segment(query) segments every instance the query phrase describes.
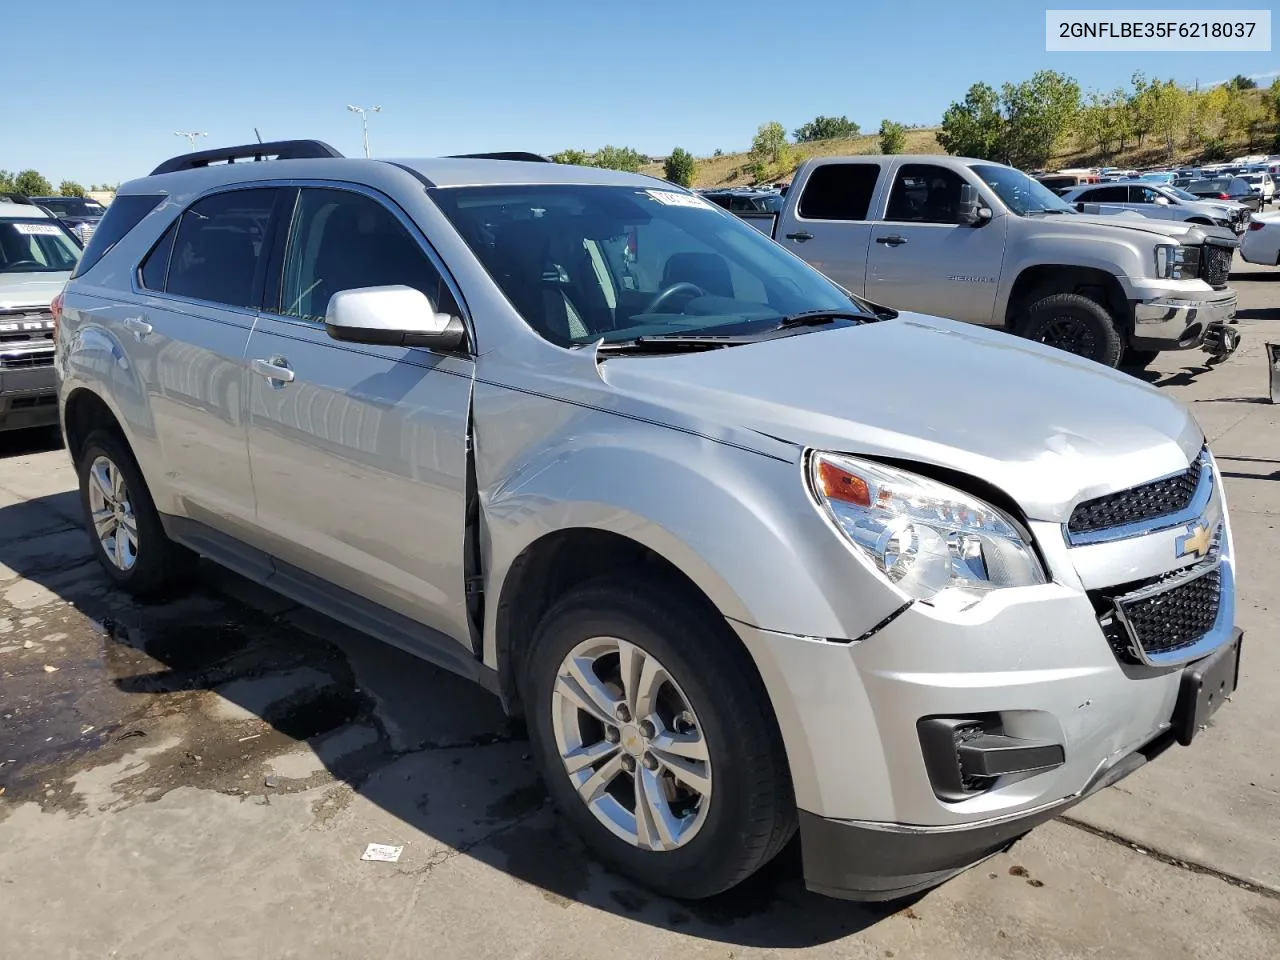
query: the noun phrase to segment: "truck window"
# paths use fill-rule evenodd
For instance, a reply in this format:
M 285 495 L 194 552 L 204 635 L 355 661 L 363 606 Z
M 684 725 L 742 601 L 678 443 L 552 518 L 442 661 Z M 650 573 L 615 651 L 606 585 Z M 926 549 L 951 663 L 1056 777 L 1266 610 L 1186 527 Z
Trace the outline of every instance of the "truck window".
M 865 221 L 881 168 L 878 164 L 866 163 L 824 164 L 815 169 L 806 182 L 799 202 L 798 218 L 808 220 Z
M 1115 187 L 1113 186 L 1093 189 L 1085 192 L 1077 199 L 1084 202 L 1101 203 L 1123 203 L 1128 202 L 1128 188 L 1121 186 Z
M 906 164 L 899 168 L 892 187 L 885 219 L 889 221 L 952 224 L 958 223 L 961 186 L 966 182 L 959 174 L 947 168 L 928 164 Z

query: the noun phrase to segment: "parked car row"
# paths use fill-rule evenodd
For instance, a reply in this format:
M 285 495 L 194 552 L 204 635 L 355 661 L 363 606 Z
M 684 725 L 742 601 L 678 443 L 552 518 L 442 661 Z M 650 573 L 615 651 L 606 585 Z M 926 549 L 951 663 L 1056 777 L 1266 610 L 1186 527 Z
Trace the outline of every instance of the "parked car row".
M 535 763 L 564 817 L 613 868 L 668 896 L 706 898 L 747 879 L 799 833 L 806 884 L 827 895 L 886 901 L 939 884 L 1201 731 L 1237 687 L 1242 633 L 1235 625 L 1234 552 L 1219 470 L 1196 419 L 1171 397 L 1105 367 L 1126 351 L 1197 345 L 1236 305 L 1225 280 L 1237 238 L 1213 226 L 1086 216 L 1011 167 L 947 157 L 822 158 L 802 165 L 779 213 L 770 240 L 703 196 L 641 174 L 523 160 L 464 158 L 388 161 L 343 158 L 328 145 L 305 140 L 188 153 L 123 186 L 54 303 L 58 405 L 96 559 L 119 588 L 143 595 L 180 583 L 199 554 L 484 686 L 527 723 Z M 57 224 L 28 218 L 11 255 L 54 268 L 74 257 Z

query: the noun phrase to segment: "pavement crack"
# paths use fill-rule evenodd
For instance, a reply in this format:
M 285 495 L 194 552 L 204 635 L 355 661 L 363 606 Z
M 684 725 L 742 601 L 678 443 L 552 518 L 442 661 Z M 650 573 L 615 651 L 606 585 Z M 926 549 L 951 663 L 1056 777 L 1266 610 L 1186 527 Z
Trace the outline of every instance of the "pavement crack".
M 1280 901 L 1280 889 L 1245 879 L 1210 866 L 1173 855 L 1107 830 L 1089 824 L 1064 814 L 1058 818 L 1060 822 L 1096 837 L 1136 851 L 1150 858 L 1176 868 L 1195 874 L 1212 877 L 1230 885 L 1259 895 L 1272 900 Z
M 413 869 L 397 871 L 397 875 L 411 877 L 423 877 L 428 875 L 436 868 L 460 856 L 500 835 L 520 826 L 540 813 L 545 805 L 545 801 L 535 808 L 504 824 L 500 825 L 478 837 L 460 844 L 447 850 L 440 851 L 430 857 L 420 866 Z

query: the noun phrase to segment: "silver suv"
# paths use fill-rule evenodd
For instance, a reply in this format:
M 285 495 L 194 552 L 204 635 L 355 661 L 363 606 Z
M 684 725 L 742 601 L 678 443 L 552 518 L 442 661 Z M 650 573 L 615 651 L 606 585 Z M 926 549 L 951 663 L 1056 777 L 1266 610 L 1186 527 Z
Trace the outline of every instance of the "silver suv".
M 121 588 L 148 593 L 187 574 L 197 553 L 483 685 L 524 718 L 550 794 L 604 860 L 662 893 L 695 899 L 732 887 L 775 855 L 799 827 L 808 886 L 836 896 L 885 900 L 941 882 L 1179 741 L 1187 744 L 1236 685 L 1241 634 L 1234 626 L 1234 556 L 1219 472 L 1196 423 L 1177 401 L 1099 364 L 963 323 L 883 310 L 851 296 L 766 237 L 696 194 L 646 176 L 512 159 L 357 160 L 309 140 L 186 155 L 123 187 L 57 305 L 60 409 L 96 555 Z

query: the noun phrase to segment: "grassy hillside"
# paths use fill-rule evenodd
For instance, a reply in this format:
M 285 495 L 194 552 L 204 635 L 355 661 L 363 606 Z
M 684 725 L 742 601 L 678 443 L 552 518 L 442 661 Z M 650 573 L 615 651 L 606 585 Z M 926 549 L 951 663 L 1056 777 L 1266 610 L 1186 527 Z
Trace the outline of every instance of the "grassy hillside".
M 1049 162 L 1049 169 L 1102 165 L 1139 169 L 1160 165 L 1190 165 L 1200 162 L 1199 148 L 1178 147 L 1173 157 L 1168 157 L 1159 138 L 1149 135 L 1141 148 L 1132 143 L 1110 158 L 1101 158 L 1095 150 L 1072 142 Z M 801 162 L 809 157 L 870 154 L 879 153 L 879 136 L 873 133 L 852 138 L 789 145 L 791 157 L 786 167 L 769 171 L 764 182 L 787 179 Z M 749 154 L 745 151 L 713 157 L 698 157 L 694 183 L 696 187 L 741 186 L 752 184 Z M 938 127 L 907 130 L 905 154 L 945 154 L 937 141 Z M 1227 158 L 1268 150 L 1251 148 L 1242 137 L 1223 137 Z M 662 163 L 652 163 L 642 168 L 642 172 L 659 177 L 664 176 Z M 1271 143 L 1274 127 L 1266 126 L 1261 143 Z M 1262 97 L 1263 90 L 1250 95 Z

